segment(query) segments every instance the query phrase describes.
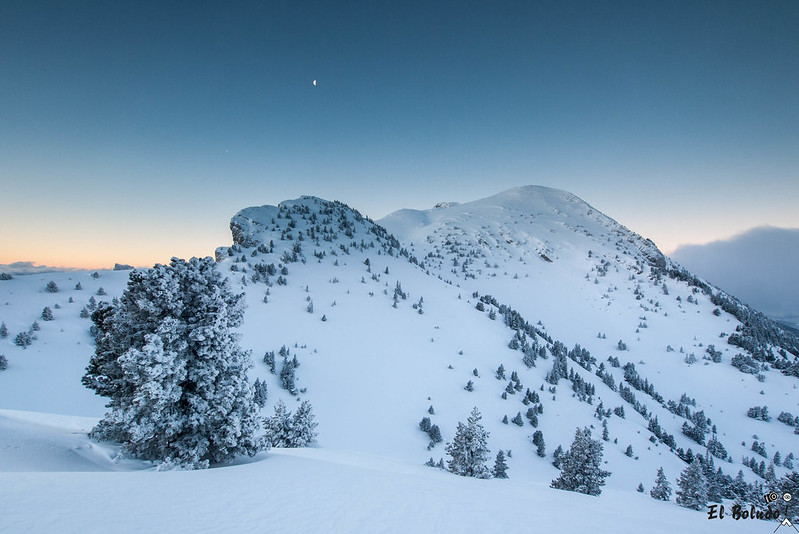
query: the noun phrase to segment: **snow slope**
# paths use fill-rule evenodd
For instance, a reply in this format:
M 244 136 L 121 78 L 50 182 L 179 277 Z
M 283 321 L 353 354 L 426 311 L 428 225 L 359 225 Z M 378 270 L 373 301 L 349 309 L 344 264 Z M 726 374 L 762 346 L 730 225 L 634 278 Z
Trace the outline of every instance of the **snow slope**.
M 0 514 L 0 530 L 119 531 L 137 530 L 317 532 L 488 532 L 538 525 L 546 531 L 634 532 L 652 530 L 761 532 L 769 524 L 707 521 L 706 515 L 656 501 L 634 490 L 641 483 L 649 490 L 662 465 L 673 487 L 685 462 L 647 430 L 648 420 L 595 374 L 600 362 L 616 385 L 624 383 L 624 369 L 612 367 L 608 357 L 632 363 L 664 399 L 662 404 L 641 390 L 631 389 L 649 419 L 655 416 L 681 449 L 705 450 L 680 432 L 686 419 L 669 411 L 665 403 L 687 394 L 714 424 L 732 462 L 715 461 L 731 477 L 741 469 L 749 481 L 761 479 L 741 462 L 754 438 L 764 443 L 768 454 L 792 452 L 797 439 L 790 426 L 747 418 L 751 406 L 768 405 L 773 418 L 782 411 L 797 413 L 796 380 L 773 369 L 760 369 L 764 382 L 729 365 L 739 348 L 726 343 L 741 321 L 714 306 L 706 294 L 663 273 L 676 266 L 653 245 L 567 192 L 527 186 L 472 203 L 440 206 L 430 211 L 403 210 L 376 224 L 345 205 L 312 197 L 242 210 L 230 221 L 234 245 L 217 249 L 218 266 L 246 296 L 247 308 L 240 343 L 254 355 L 250 379 L 268 382 L 267 416 L 279 398 L 294 410 L 302 399 L 310 399 L 319 424 L 318 448 L 271 451 L 246 462 L 201 472 L 155 472 L 147 462 L 115 461 L 115 448 L 89 441 L 84 432 L 104 413 L 103 400 L 79 384 L 93 349 L 88 320 L 79 314 L 90 298 L 109 300 L 123 291 L 128 273 L 115 271 L 36 274 L 0 281 L 0 317 L 11 333 L 0 345 L 10 364 L 0 375 L 0 460 L 0 498 L 13 513 Z M 447 460 L 443 442 L 434 446 L 417 425 L 424 416 L 439 426 L 446 443 L 474 406 L 480 408 L 492 452 L 510 451 L 508 480 L 469 480 L 421 465 L 430 458 Z M 601 402 L 605 410 L 624 407 L 624 417 L 609 415 L 604 467 L 612 473 L 599 499 L 548 488 L 559 471 L 550 463 L 557 445 L 568 449 L 576 427 L 591 426 L 598 439 L 603 426 L 595 411 Z M 567 359 L 573 379 L 561 378 L 557 386 L 545 381 L 553 366 L 552 341 L 588 349 L 596 361 L 585 368 Z M 261 359 L 268 350 L 277 354 L 283 345 L 299 362 L 296 396 L 288 393 Z M 532 368 L 522 363 L 523 353 L 508 346 L 517 331 L 506 324 L 508 306 L 539 332 L 523 339 L 544 349 Z M 41 327 L 32 345 L 24 350 L 11 342 L 36 319 Z M 521 402 L 528 388 L 542 407 L 535 429 L 524 416 L 531 405 Z M 547 457 L 538 458 L 530 437 L 535 430 L 543 431 Z M 523 387 L 502 399 L 514 370 Z M 590 401 L 574 388 L 580 380 L 595 387 Z M 720 363 L 703 359 L 710 344 L 722 353 Z M 40 320 L 43 306 L 53 307 L 54 321 Z M 502 423 L 521 413 L 523 426 Z M 507 370 L 504 381 L 494 377 L 500 363 Z M 61 288 L 56 294 L 44 289 L 50 279 Z M 777 465 L 777 477 L 789 471 Z M 692 352 L 697 363 L 685 363 Z
M 67 472 L 28 472 L 0 471 L 0 499 L 4 503 L 0 526 L 4 532 L 117 533 L 140 532 L 259 532 L 284 533 L 341 532 L 407 533 L 412 532 L 473 532 L 528 531 L 532 525 L 541 532 L 636 533 L 642 531 L 717 533 L 723 526 L 724 532 L 766 532 L 762 522 L 707 521 L 705 515 L 659 503 L 642 494 L 608 490 L 599 498 L 548 489 L 546 483 L 515 480 L 469 480 L 436 470 L 385 457 L 321 448 L 275 450 L 248 463 L 204 471 L 154 472 L 150 470 L 119 472 Z M 49 438 L 34 430 L 43 442 Z M 6 444 L 3 430 L 0 443 Z

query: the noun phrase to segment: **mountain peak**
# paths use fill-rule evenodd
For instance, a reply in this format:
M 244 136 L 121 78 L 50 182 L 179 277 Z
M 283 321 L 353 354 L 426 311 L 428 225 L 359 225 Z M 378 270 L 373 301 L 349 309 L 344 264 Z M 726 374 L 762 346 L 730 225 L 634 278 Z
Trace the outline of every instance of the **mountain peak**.
M 296 199 L 283 201 L 276 206 L 268 205 L 246 207 L 231 217 L 230 226 L 233 239 L 233 247 L 219 247 L 216 251 L 217 260 L 233 255 L 234 249 L 257 249 L 262 253 L 267 250 L 281 254 L 293 261 L 305 257 L 304 246 L 321 254 L 318 249 L 331 247 L 346 250 L 351 247 L 365 248 L 377 246 L 390 255 L 400 248 L 399 243 L 380 226 L 354 209 L 339 201 L 329 201 L 318 197 L 305 195 Z
M 423 250 L 410 249 L 416 257 L 447 256 L 446 263 L 461 265 L 466 255 L 472 255 L 481 264 L 502 265 L 514 258 L 523 262 L 532 254 L 547 262 L 552 262 L 562 255 L 585 257 L 592 251 L 604 250 L 607 257 L 611 260 L 621 252 L 630 258 L 635 270 L 640 271 L 646 264 L 663 269 L 666 265 L 665 258 L 652 242 L 629 230 L 573 194 L 563 190 L 537 185 L 528 185 L 510 189 L 489 197 L 465 203 L 437 207 L 430 210 L 400 210 L 378 221 L 402 241 L 416 244 Z M 487 270 L 478 267 L 474 272 L 454 272 L 455 276 L 494 276 Z

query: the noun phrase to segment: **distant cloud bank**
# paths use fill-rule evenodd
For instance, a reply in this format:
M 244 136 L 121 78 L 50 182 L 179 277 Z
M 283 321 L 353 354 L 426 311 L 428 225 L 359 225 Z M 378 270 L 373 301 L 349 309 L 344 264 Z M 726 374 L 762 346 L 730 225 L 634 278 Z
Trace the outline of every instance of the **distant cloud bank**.
M 752 229 L 726 240 L 721 240 L 702 245 L 684 245 L 677 248 L 670 256 L 690 271 L 706 279 L 772 318 L 799 324 L 799 236 L 799 228 L 792 229 L 765 226 Z
M 22 275 L 55 272 L 75 271 L 77 269 L 70 268 L 43 266 L 45 265 L 37 265 L 33 262 L 27 261 L 19 261 L 8 264 L 0 264 L 0 273 L 5 273 L 13 275 Z

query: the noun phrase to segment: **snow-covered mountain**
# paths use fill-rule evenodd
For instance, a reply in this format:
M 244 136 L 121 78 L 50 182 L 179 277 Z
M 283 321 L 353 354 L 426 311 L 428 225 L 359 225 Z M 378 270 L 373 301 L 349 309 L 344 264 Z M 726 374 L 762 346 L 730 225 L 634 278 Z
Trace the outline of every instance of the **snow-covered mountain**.
M 437 510 L 436 502 L 457 514 L 458 503 L 438 491 L 464 496 L 464 503 L 486 483 L 500 496 L 467 525 L 492 525 L 491 509 L 513 504 L 506 488 L 563 513 L 568 507 L 562 492 L 547 487 L 560 472 L 553 464 L 553 451 L 569 448 L 577 428 L 588 427 L 604 445 L 603 468 L 611 472 L 599 503 L 574 496 L 596 519 L 597 531 L 618 531 L 617 512 L 625 501 L 664 518 L 664 529 L 710 530 L 706 517 L 647 496 L 660 466 L 673 486 L 690 457 L 712 450 L 714 465 L 732 478 L 741 470 L 746 481 L 767 483 L 758 471 L 772 464 L 777 479 L 792 470 L 779 460 L 797 452 L 794 419 L 797 409 L 797 340 L 793 335 L 662 255 L 656 246 L 567 192 L 531 185 L 465 204 L 443 203 L 428 211 L 401 210 L 376 223 L 344 204 L 311 197 L 242 210 L 231 219 L 233 244 L 216 249 L 217 266 L 245 296 L 247 306 L 240 344 L 254 355 L 250 377 L 268 383 L 267 416 L 279 398 L 294 410 L 303 399 L 311 402 L 319 424 L 318 448 L 303 455 L 280 450 L 258 457 L 264 461 L 235 466 L 243 480 L 261 471 L 268 486 L 272 459 L 284 485 L 292 487 L 290 466 L 311 485 L 327 488 L 342 476 L 358 481 L 363 469 L 381 473 L 412 492 L 431 484 L 420 513 L 412 522 L 396 522 L 381 497 L 364 495 L 331 531 L 352 531 L 354 524 L 370 525 L 364 530 L 421 531 Z M 64 429 L 57 439 L 34 425 L 42 421 L 26 412 L 102 417 L 102 401 L 79 383 L 93 349 L 84 307 L 122 294 L 128 273 L 122 271 L 36 274 L 0 281 L 0 317 L 11 334 L 0 343 L 9 367 L 0 373 L 0 409 L 18 411 L 0 413 L 0 442 L 22 444 L 1 464 L 0 471 L 46 471 L 45 464 L 79 471 L 142 468 L 143 463 L 111 463 L 113 450 L 84 438 L 64 438 L 86 421 L 47 416 L 47 425 Z M 507 453 L 510 480 L 470 481 L 422 464 L 448 460 L 444 447 L 475 406 L 480 410 L 492 457 L 501 449 Z M 293 393 L 280 379 L 281 353 L 299 361 Z M 34 320 L 41 328 L 27 350 L 12 344 L 17 332 L 26 332 Z M 68 463 L 36 448 L 43 441 L 73 452 Z M 439 429 L 444 442 L 436 443 L 419 427 L 425 418 Z M 120 473 L 120 485 L 148 484 L 142 474 Z M 295 503 L 297 515 L 316 513 L 320 523 L 331 509 L 320 503 L 315 513 Z M 524 512 L 516 522 L 543 521 L 544 509 Z M 10 485 L 23 483 L 22 474 L 0 473 Z M 287 521 L 284 530 L 317 531 L 320 524 L 293 529 Z M 53 321 L 41 320 L 43 306 L 53 309 Z M 274 374 L 263 358 L 271 352 L 276 360 Z M 447 523 L 437 523 L 433 531 L 450 531 Z M 59 292 L 46 291 L 48 281 L 56 282 Z

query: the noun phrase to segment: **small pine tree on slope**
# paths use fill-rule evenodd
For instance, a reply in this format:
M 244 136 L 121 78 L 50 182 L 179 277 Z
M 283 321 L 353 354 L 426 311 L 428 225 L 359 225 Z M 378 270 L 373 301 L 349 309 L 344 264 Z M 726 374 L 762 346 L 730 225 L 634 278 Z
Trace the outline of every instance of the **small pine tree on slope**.
M 604 484 L 604 479 L 612 473 L 601 469 L 603 448 L 600 441 L 592 439 L 590 430 L 586 428 L 581 429 L 577 428 L 574 440 L 569 450 L 560 457 L 561 475 L 551 483 L 551 487 L 596 496 L 601 495 L 601 488 Z
M 291 413 L 286 407 L 282 400 L 279 399 L 275 407 L 274 415 L 265 419 L 264 426 L 266 433 L 266 439 L 272 447 L 287 447 L 289 442 L 290 436 L 293 432 L 291 426 Z
M 678 487 L 677 493 L 676 503 L 681 506 L 697 510 L 703 509 L 707 503 L 707 482 L 701 462 L 696 458 L 692 463 L 683 470 L 677 483 Z
M 489 434 L 479 422 L 482 418 L 479 410 L 475 407 L 468 418 L 466 426 L 459 421 L 455 437 L 452 442 L 446 445 L 446 453 L 452 457 L 448 462 L 448 470 L 458 475 L 479 478 L 491 478 L 491 473 L 484 463 L 488 460 L 490 451 L 487 446 L 487 442 Z
M 656 500 L 669 501 L 672 493 L 672 490 L 662 467 L 660 467 L 657 472 L 655 484 L 650 491 L 650 496 Z
M 496 456 L 495 464 L 492 471 L 494 478 L 507 479 L 508 477 L 506 472 L 508 468 L 505 458 L 504 451 L 500 449 Z
M 211 257 L 186 261 L 174 257 L 169 265 L 157 265 L 151 269 L 131 271 L 128 286 L 117 306 L 100 307 L 93 315 L 96 349 L 83 380 L 84 385 L 109 398 L 107 406 L 111 409 L 92 431 L 91 437 L 123 443 L 122 451 L 130 456 L 193 468 L 203 468 L 242 454 L 253 455 L 263 448 L 258 411 L 246 373 L 251 364 L 250 354 L 239 347 L 238 336 L 231 330 L 241 325 L 243 317 L 242 295 L 232 295 L 227 281 L 216 269 Z
M 311 404 L 306 400 L 298 407 L 293 419 L 294 432 L 293 439 L 294 446 L 299 447 L 307 446 L 315 441 L 317 436 L 315 429 L 318 425 L 314 420 Z

